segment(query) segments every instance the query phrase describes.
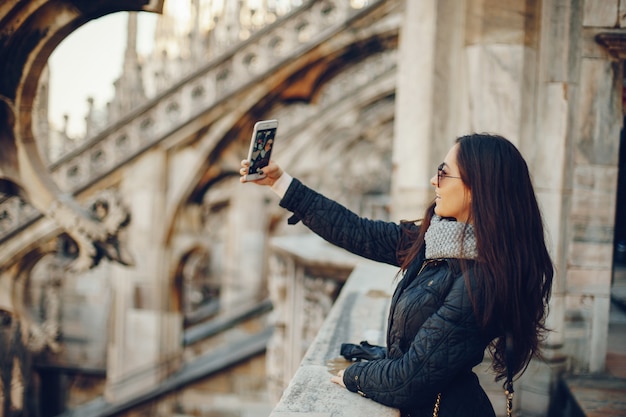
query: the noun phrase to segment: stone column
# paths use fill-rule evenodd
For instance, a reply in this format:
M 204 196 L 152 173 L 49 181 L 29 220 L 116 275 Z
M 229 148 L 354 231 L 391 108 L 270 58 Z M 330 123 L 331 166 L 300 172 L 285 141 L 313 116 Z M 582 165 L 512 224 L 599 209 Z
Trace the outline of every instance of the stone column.
M 524 129 L 532 120 L 532 91 L 535 57 L 532 40 L 536 38 L 537 0 L 532 0 L 503 2 L 499 0 L 467 0 L 466 16 L 465 54 L 466 52 L 470 116 L 470 127 L 472 131 L 499 133 L 519 145 Z
M 585 56 L 581 62 L 579 97 L 573 118 L 572 135 L 574 151 L 572 169 L 569 180 L 572 188 L 570 220 L 568 227 L 567 277 L 567 304 L 580 312 L 583 324 L 577 323 L 577 334 L 572 339 L 572 367 L 579 372 L 604 372 L 607 344 L 613 252 L 613 236 L 617 187 L 620 130 L 624 121 L 621 108 L 622 74 L 622 65 L 596 56 Z M 595 52 L 603 53 L 597 45 Z M 572 323 L 568 325 L 573 330 Z
M 435 74 L 435 53 L 437 0 L 412 1 L 406 0 L 404 18 L 400 32 L 398 62 L 398 71 L 396 93 L 396 108 L 394 125 L 392 190 L 391 215 L 392 220 L 420 218 L 433 194 L 429 181 L 437 164 L 431 160 L 431 139 L 434 108 L 433 101 Z
M 274 196 L 270 190 L 253 184 L 243 184 L 236 183 L 233 187 L 233 195 L 232 208 L 229 212 L 228 227 L 224 260 L 225 264 L 222 288 L 221 301 L 222 309 L 227 310 L 236 307 L 242 302 L 258 299 L 265 290 L 264 276 L 267 265 L 267 256 L 266 243 L 268 230 L 267 219 L 267 207 L 269 203 L 275 204 Z
M 180 346 L 181 319 L 179 314 L 167 312 L 166 304 L 168 284 L 167 267 L 164 263 L 166 258 L 163 247 L 162 230 L 165 224 L 164 211 L 166 156 L 164 152 L 158 150 L 147 153 L 126 172 L 120 190 L 131 210 L 131 221 L 128 227 L 128 247 L 136 261 L 134 267 L 124 267 L 113 263 L 111 280 L 114 294 L 109 345 L 108 349 L 106 398 L 112 402 L 118 402 L 153 388 L 168 372 Z
M 540 34 L 537 66 L 536 127 L 523 133 L 520 149 L 527 160 L 542 213 L 546 232 L 546 242 L 556 269 L 553 283 L 547 327 L 552 329 L 541 349 L 546 361 L 533 361 L 518 383 L 518 407 L 530 415 L 546 415 L 559 375 L 565 370 L 566 358 L 564 353 L 565 279 L 566 262 L 565 255 L 567 244 L 565 237 L 568 218 L 567 214 L 570 198 L 570 190 L 567 184 L 567 174 L 570 154 L 568 141 L 571 133 L 569 124 L 576 90 L 570 71 L 571 56 L 576 41 L 568 33 L 572 20 L 572 7 L 567 2 L 550 0 L 542 2 L 541 20 L 536 27 Z

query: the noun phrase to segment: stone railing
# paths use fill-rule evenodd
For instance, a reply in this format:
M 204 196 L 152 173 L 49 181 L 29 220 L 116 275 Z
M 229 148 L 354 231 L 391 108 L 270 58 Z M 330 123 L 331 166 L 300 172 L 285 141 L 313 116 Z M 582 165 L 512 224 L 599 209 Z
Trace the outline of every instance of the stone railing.
M 270 417 L 306 416 L 317 417 L 359 417 L 363 416 L 398 417 L 399 412 L 353 393 L 331 382 L 330 377 L 338 370 L 346 367 L 350 364 L 339 355 L 341 343 L 358 343 L 364 339 L 373 344 L 384 345 L 386 321 L 397 268 L 364 260 L 334 248 L 315 236 L 302 238 L 282 238 L 273 242 L 274 255 L 282 265 L 278 270 L 284 270 L 280 283 L 270 282 L 274 287 L 273 299 L 276 317 L 286 323 L 300 321 L 311 315 L 303 304 L 312 297 L 307 295 L 318 296 L 328 285 L 312 285 L 306 281 L 320 281 L 320 277 L 309 280 L 303 272 L 309 268 L 324 269 L 353 268 L 336 301 L 332 306 L 299 364 Z M 282 342 L 289 344 L 289 339 L 302 343 L 302 339 L 287 336 Z M 279 355 L 271 355 L 272 341 L 268 347 L 268 362 Z M 276 294 L 294 294 L 281 299 L 274 301 Z M 281 336 L 280 325 L 275 331 L 275 335 Z M 288 305 L 299 307 L 289 311 Z

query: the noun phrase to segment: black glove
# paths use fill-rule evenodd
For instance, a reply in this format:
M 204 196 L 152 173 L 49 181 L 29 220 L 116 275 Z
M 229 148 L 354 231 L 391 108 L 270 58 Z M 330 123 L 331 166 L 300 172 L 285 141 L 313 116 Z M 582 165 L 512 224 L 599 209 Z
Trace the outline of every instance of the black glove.
M 370 360 L 383 359 L 386 357 L 386 348 L 381 346 L 371 345 L 366 341 L 361 341 L 359 345 L 347 343 L 342 344 L 341 347 L 340 354 L 346 359 L 350 361 Z

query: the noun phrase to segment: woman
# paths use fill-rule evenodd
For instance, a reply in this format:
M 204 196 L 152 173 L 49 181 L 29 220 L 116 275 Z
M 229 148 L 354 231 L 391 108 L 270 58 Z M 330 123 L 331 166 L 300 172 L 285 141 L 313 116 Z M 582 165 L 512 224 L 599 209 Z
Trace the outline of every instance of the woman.
M 356 362 L 332 378 L 333 382 L 383 404 L 400 409 L 402 416 L 432 416 L 435 408 L 440 417 L 455 416 L 495 416 L 494 410 L 471 368 L 481 363 L 486 347 L 492 356 L 496 380 L 505 380 L 505 388 L 512 397 L 512 378 L 525 370 L 532 357 L 539 355 L 539 345 L 547 330 L 544 324 L 551 290 L 553 266 L 545 245 L 542 220 L 526 163 L 516 147 L 500 135 L 474 134 L 458 138 L 431 180 L 436 196 L 420 222 L 403 222 L 399 224 L 365 219 L 317 193 L 290 176 L 274 162 L 264 169 L 267 176 L 256 183 L 271 186 L 282 198 L 280 204 L 316 233 L 332 243 L 367 258 L 399 266 L 402 277 L 392 298 L 388 324 L 386 358 Z M 244 159 L 241 173 L 248 165 Z

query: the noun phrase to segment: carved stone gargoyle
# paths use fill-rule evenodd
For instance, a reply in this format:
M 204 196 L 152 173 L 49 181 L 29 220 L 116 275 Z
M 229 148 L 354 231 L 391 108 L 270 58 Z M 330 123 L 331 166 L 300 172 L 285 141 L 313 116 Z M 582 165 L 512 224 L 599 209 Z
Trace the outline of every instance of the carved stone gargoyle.
M 164 0 L 29 0 L 25 1 L 0 3 L 0 193 L 20 197 L 61 226 L 76 243 L 80 252 L 70 267 L 76 271 L 87 270 L 105 257 L 124 264 L 132 262 L 120 244 L 119 233 L 129 221 L 128 211 L 113 193 L 105 192 L 97 197 L 89 208 L 82 208 L 71 194 L 62 192 L 53 180 L 48 169 L 42 160 L 32 131 L 34 105 L 39 79 L 50 55 L 56 46 L 73 31 L 87 22 L 107 14 L 120 11 L 147 11 L 161 13 Z

